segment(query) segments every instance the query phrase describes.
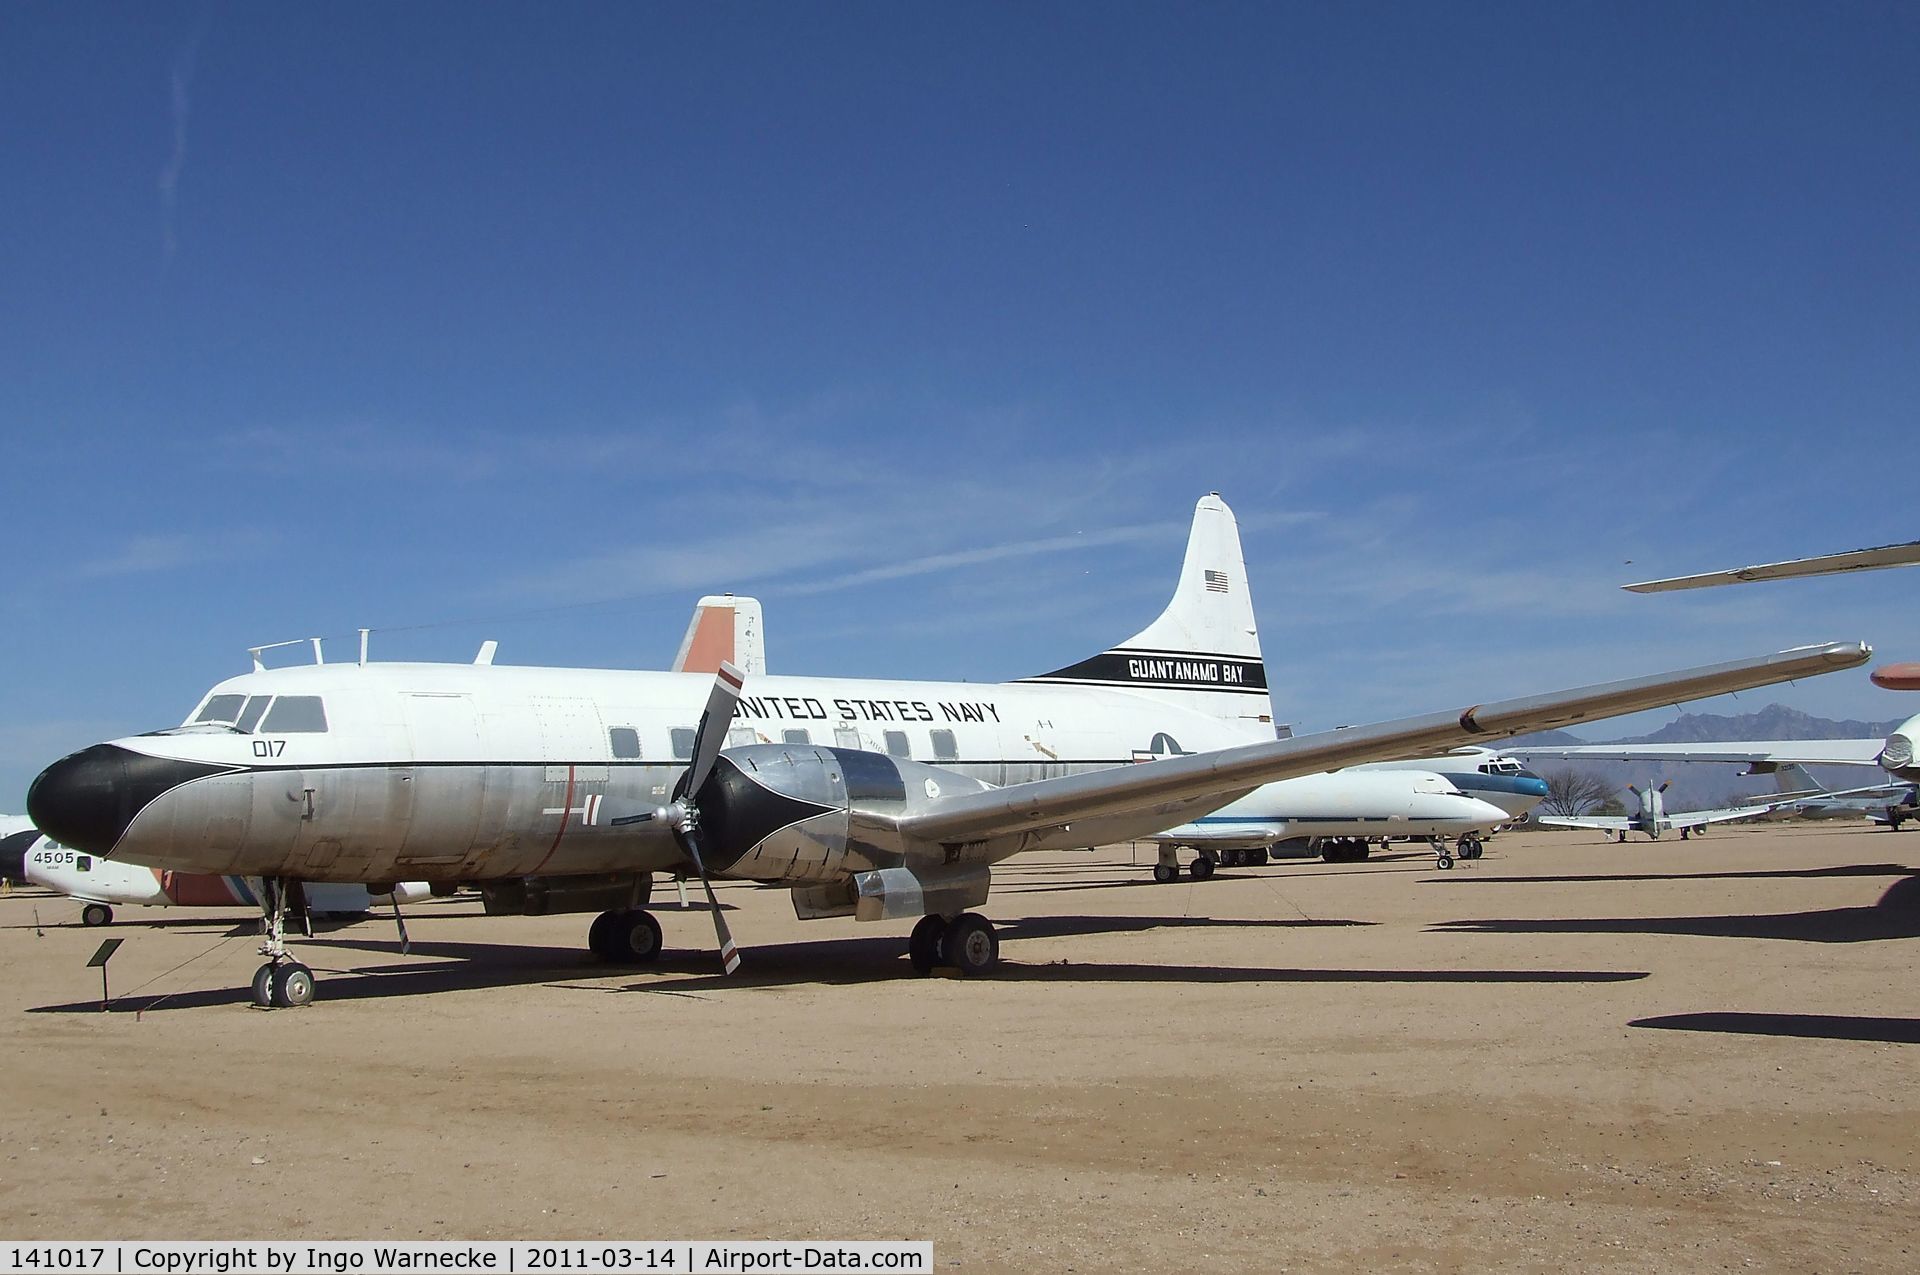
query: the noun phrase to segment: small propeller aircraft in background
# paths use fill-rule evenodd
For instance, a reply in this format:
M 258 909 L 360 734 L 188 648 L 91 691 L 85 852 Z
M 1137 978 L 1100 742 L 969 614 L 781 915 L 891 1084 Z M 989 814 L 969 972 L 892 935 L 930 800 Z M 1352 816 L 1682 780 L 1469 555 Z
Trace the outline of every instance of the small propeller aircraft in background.
M 1628 831 L 1639 832 L 1657 841 L 1664 832 L 1678 830 L 1683 841 L 1709 824 L 1759 818 L 1783 801 L 1760 803 L 1747 806 L 1669 814 L 1664 808 L 1664 793 L 1672 785 L 1670 780 L 1655 786 L 1649 784 L 1644 790 L 1635 784 L 1626 786 L 1638 801 L 1638 811 L 1628 816 L 1536 816 L 1535 822 L 1545 826 L 1596 829 L 1615 833 L 1617 841 L 1624 842 Z

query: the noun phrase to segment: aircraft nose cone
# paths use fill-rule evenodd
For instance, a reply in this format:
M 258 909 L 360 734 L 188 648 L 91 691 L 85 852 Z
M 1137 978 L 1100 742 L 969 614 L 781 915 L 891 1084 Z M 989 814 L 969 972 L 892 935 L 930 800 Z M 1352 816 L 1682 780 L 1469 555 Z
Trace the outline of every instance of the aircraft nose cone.
M 175 786 L 223 768 L 141 754 L 115 744 L 100 744 L 63 758 L 43 771 L 32 783 L 27 796 L 28 815 L 39 830 L 61 844 L 91 854 L 109 857 L 137 815 L 151 802 Z
M 1548 795 L 1549 789 L 1547 782 L 1540 776 L 1530 770 L 1523 770 L 1515 777 L 1518 791 L 1524 794 L 1543 798 Z

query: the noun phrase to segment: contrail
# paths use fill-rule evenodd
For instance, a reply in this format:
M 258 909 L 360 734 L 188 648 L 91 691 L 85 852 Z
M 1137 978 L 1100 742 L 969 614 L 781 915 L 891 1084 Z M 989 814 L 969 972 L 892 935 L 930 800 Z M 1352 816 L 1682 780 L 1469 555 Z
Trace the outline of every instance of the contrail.
M 204 18 L 175 58 L 170 73 L 170 103 L 173 138 L 172 150 L 159 176 L 158 182 L 163 224 L 163 266 L 172 260 L 177 244 L 176 211 L 178 186 L 186 158 L 190 109 L 190 92 L 200 45 L 205 33 L 206 23 Z

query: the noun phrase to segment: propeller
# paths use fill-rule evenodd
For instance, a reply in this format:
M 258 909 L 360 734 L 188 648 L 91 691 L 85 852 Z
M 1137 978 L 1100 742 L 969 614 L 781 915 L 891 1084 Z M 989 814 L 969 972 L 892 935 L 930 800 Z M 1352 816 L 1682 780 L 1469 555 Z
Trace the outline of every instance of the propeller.
M 745 677 L 737 667 L 723 660 L 696 731 L 691 764 L 675 788 L 674 799 L 669 805 L 648 811 L 610 818 L 609 823 L 616 826 L 653 821 L 666 822 L 673 830 L 677 842 L 694 865 L 706 894 L 714 923 L 724 973 L 730 975 L 739 969 L 741 958 L 712 887 L 701 842 L 699 812 L 695 797 L 711 774 L 727 737 Z

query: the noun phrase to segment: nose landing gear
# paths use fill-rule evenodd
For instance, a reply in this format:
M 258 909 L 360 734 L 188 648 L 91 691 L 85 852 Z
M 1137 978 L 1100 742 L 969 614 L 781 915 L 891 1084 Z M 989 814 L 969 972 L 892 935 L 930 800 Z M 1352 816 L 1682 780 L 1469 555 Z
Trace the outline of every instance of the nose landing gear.
M 298 882 L 278 877 L 263 878 L 260 900 L 264 916 L 262 941 L 258 951 L 269 960 L 255 971 L 251 985 L 253 1003 L 260 1008 L 296 1008 L 312 1003 L 316 991 L 312 970 L 291 957 L 285 943 L 285 915 L 290 902 L 297 896 L 297 906 L 302 916 L 306 914 L 305 901 Z

